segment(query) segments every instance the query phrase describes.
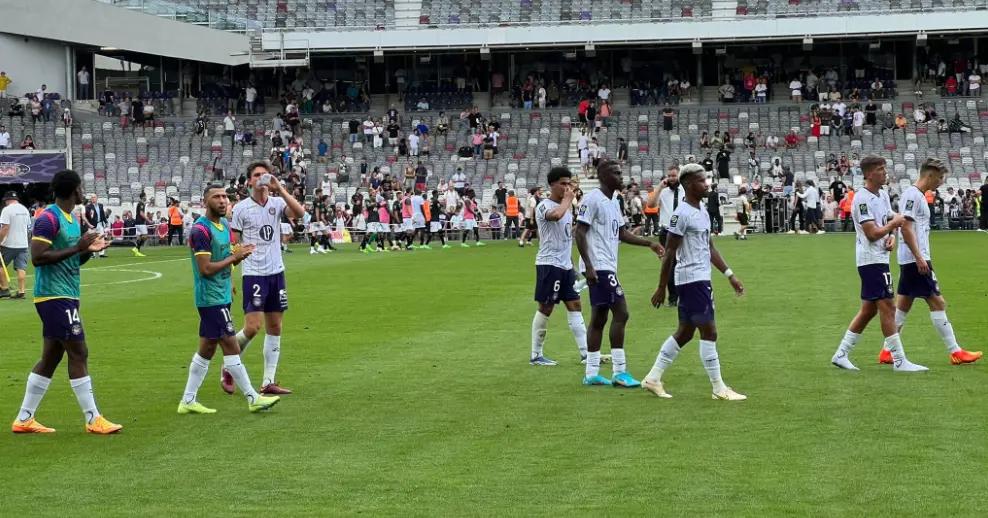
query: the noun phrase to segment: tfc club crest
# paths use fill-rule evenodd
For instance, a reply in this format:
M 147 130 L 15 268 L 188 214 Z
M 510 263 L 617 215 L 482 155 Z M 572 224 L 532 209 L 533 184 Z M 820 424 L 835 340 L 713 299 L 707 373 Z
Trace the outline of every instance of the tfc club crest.
M 82 328 L 80 324 L 73 324 L 70 330 L 70 331 L 73 336 L 77 336 L 81 335 L 82 331 Z
M 623 288 L 621 286 L 617 286 L 619 287 L 616 287 L 615 292 L 618 296 L 623 296 L 624 294 Z
M 234 333 L 235 329 L 233 323 L 231 322 L 227 322 L 226 324 L 226 328 L 228 333 Z
M 256 307 L 260 307 L 262 304 L 262 298 L 258 296 L 253 298 L 253 305 Z
M 276 211 L 274 207 L 269 207 L 268 210 L 269 215 L 274 216 L 276 213 Z

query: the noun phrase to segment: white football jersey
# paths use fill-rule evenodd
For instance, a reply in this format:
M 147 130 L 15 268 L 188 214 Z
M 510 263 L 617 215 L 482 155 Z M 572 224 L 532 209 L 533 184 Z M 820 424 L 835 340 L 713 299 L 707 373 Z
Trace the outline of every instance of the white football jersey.
M 872 220 L 877 226 L 884 226 L 893 214 L 889 197 L 885 190 L 881 190 L 878 194 L 874 194 L 865 187 L 861 187 L 857 190 L 853 201 L 852 216 L 856 232 L 856 266 L 863 266 L 873 264 L 889 264 L 890 252 L 885 249 L 885 238 L 873 242 L 869 241 L 862 229 L 862 224 Z
M 590 229 L 587 235 L 590 256 L 596 270 L 616 272 L 618 264 L 618 250 L 620 229 L 626 224 L 616 197 L 608 199 L 599 189 L 595 189 L 584 197 L 578 213 L 577 221 L 589 225 Z M 587 270 L 581 257 L 579 264 L 581 272 Z
M 682 237 L 682 242 L 676 253 L 676 265 L 674 275 L 674 285 L 681 285 L 701 281 L 711 281 L 710 244 L 711 222 L 709 212 L 693 206 L 684 202 L 678 206 L 671 218 L 668 232 Z
M 918 247 L 923 258 L 928 261 L 931 259 L 929 240 L 929 236 L 931 225 L 930 211 L 924 193 L 914 186 L 910 186 L 902 193 L 899 204 L 902 215 L 913 223 L 912 228 L 917 240 Z M 899 235 L 897 259 L 898 264 L 902 265 L 916 262 L 916 259 L 903 238 L 900 230 Z
M 566 270 L 572 269 L 572 213 L 568 209 L 561 219 L 554 221 L 546 220 L 546 214 L 561 205 L 547 198 L 541 201 L 537 207 L 535 219 L 538 227 L 539 238 L 539 248 L 536 258 L 535 265 L 550 265 Z
M 241 263 L 244 275 L 266 276 L 284 272 L 284 266 L 281 250 L 281 238 L 278 231 L 287 203 L 280 197 L 269 196 L 265 205 L 260 205 L 251 198 L 240 201 L 234 206 L 231 224 L 231 229 L 241 233 L 241 244 L 255 244 L 256 250 Z

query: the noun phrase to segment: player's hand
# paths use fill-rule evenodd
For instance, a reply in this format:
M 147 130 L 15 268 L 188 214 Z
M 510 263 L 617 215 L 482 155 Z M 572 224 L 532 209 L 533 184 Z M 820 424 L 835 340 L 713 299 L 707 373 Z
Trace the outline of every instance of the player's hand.
M 905 217 L 901 214 L 895 213 L 889 222 L 894 228 L 898 228 L 902 226 L 905 221 Z
M 90 233 L 86 233 L 81 236 L 76 246 L 79 253 L 83 253 L 92 251 L 91 248 L 96 240 L 101 237 L 98 233 L 92 232 Z
M 235 264 L 239 264 L 241 262 L 247 257 L 251 255 L 256 249 L 256 245 L 252 244 L 246 244 L 240 246 L 234 253 L 235 260 Z
M 277 177 L 272 174 L 270 183 L 268 184 L 268 188 L 270 192 L 280 195 L 283 191 L 283 187 Z
M 565 189 L 563 195 L 563 200 L 564 202 L 568 200 L 568 201 L 572 202 L 575 197 L 575 194 L 573 189 L 571 185 L 567 185 Z
M 921 257 L 917 257 L 916 260 L 917 269 L 920 274 L 925 276 L 930 274 L 930 269 L 927 261 Z
M 657 242 L 652 242 L 648 247 L 660 258 L 664 257 L 665 250 L 661 243 Z
M 86 251 L 93 253 L 97 253 L 102 251 L 109 247 L 111 241 L 107 241 L 103 235 L 97 233 L 92 243 L 91 243 Z
M 597 285 L 598 279 L 595 271 L 588 269 L 584 275 L 587 281 L 588 285 Z
M 895 246 L 895 237 L 894 235 L 890 235 L 888 236 L 887 236 L 884 243 L 884 247 L 886 251 L 892 251 Z
M 651 303 L 653 307 L 658 308 L 662 307 L 665 302 L 666 294 L 667 289 L 663 286 L 659 286 L 653 294 L 651 298 Z
M 729 281 L 737 296 L 742 296 L 744 293 L 744 287 L 742 282 L 737 277 L 732 275 L 729 279 Z

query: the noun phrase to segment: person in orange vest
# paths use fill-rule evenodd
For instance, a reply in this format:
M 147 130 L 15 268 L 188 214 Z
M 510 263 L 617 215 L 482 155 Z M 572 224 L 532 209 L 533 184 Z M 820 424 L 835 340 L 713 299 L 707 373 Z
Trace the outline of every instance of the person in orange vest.
M 653 207 L 649 207 L 648 204 L 644 204 L 643 211 L 645 217 L 644 236 L 658 235 L 660 230 L 659 225 L 659 208 L 657 205 Z
M 505 224 L 504 235 L 505 239 L 517 239 L 520 229 L 518 220 L 520 207 L 519 201 L 513 190 L 509 190 L 506 201 L 505 217 Z
M 849 231 L 849 227 L 851 226 L 851 212 L 853 207 L 854 191 L 853 189 L 848 189 L 843 199 L 839 202 L 839 206 L 841 213 L 842 227 L 842 231 Z
M 179 245 L 183 246 L 183 238 L 184 228 L 183 221 L 184 217 L 180 208 L 180 202 L 176 199 L 172 199 L 172 204 L 168 210 L 169 225 L 168 240 L 168 245 L 172 245 L 172 237 L 177 235 Z

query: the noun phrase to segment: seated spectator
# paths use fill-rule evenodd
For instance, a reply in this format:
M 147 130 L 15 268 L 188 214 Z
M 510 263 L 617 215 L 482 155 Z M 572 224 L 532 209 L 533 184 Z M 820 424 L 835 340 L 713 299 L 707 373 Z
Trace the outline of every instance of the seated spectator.
M 757 146 L 753 132 L 749 132 L 745 139 L 745 147 L 752 150 L 756 149 Z
M 945 92 L 947 96 L 953 96 L 957 95 L 958 89 L 958 83 L 956 78 L 952 75 L 947 77 L 944 86 Z
M 20 149 L 25 150 L 36 150 L 35 145 L 33 139 L 31 135 L 27 135 L 21 142 Z
M 730 103 L 734 102 L 735 89 L 728 79 L 719 89 L 720 100 L 726 103 Z
M 778 148 L 779 142 L 779 138 L 774 135 L 769 135 L 765 140 L 765 146 L 767 149 L 774 150 Z
M 884 84 L 876 77 L 870 86 L 871 90 L 871 96 L 880 99 L 885 97 Z
M 243 133 L 242 144 L 245 147 L 251 146 L 252 147 L 255 143 L 254 136 L 252 132 L 248 131 Z
M 916 124 L 921 124 L 926 122 L 926 114 L 924 110 L 919 106 L 917 106 L 914 111 L 914 120 Z
M 791 97 L 792 101 L 797 102 L 802 102 L 802 83 L 798 77 L 792 80 L 789 85 L 789 89 L 791 90 Z
M 24 108 L 20 103 L 14 102 L 11 106 L 11 108 L 7 115 L 10 117 L 18 117 L 23 119 L 24 115 L 25 115 Z
M 905 130 L 907 124 L 907 120 L 903 114 L 900 113 L 895 116 L 895 126 L 893 129 Z
M 799 143 L 799 138 L 795 130 L 791 130 L 789 134 L 787 134 L 785 138 L 786 148 L 791 149 L 798 147 Z
M 418 110 L 429 110 L 430 108 L 429 102 L 424 98 L 421 98 L 418 102 L 416 106 Z
M 444 111 L 440 111 L 437 121 L 436 129 L 439 135 L 446 135 L 449 129 L 449 118 L 446 116 Z
M 317 154 L 321 162 L 327 156 L 329 147 L 327 143 L 321 137 L 317 146 Z
M 948 127 L 950 133 L 970 133 L 972 130 L 971 126 L 962 121 L 960 114 L 957 112 L 954 117 L 949 123 Z

